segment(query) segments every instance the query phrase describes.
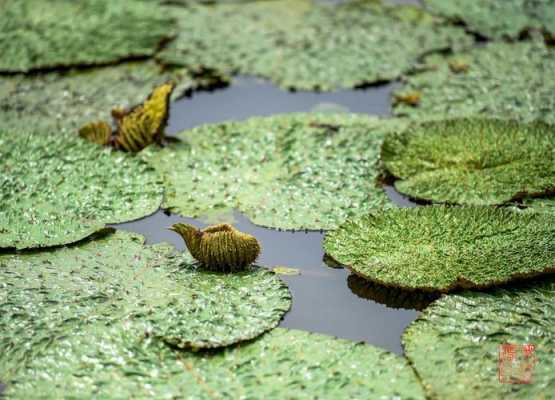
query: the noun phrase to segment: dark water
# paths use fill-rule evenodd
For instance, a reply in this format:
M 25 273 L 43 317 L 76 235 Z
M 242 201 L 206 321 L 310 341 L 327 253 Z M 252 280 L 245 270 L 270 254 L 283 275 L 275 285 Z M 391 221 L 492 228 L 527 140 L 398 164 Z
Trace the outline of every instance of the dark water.
M 301 275 L 282 277 L 288 284 L 293 296 L 292 308 L 282 321 L 281 326 L 322 333 L 353 340 L 362 340 L 401 354 L 400 337 L 404 329 L 417 315 L 417 311 L 392 307 L 407 307 L 407 303 L 384 305 L 385 301 L 379 290 L 374 294 L 367 289 L 361 290 L 362 284 L 349 276 L 349 270 L 330 268 L 323 261 L 322 241 L 325 234 L 318 232 L 291 232 L 262 228 L 251 223 L 247 218 L 236 212 L 232 216 L 236 227 L 257 237 L 261 243 L 263 251 L 257 264 L 267 267 L 284 266 L 299 268 Z M 253 78 L 240 77 L 229 87 L 218 91 L 196 94 L 190 98 L 181 99 L 172 105 L 168 132 L 173 133 L 205 123 L 218 122 L 231 119 L 239 120 L 254 116 L 270 115 L 287 112 L 311 111 L 317 107 L 322 110 L 339 110 L 385 116 L 390 114 L 390 94 L 395 84 L 380 85 L 361 90 L 345 90 L 332 93 L 292 92 L 283 91 L 266 82 Z M 206 226 L 204 222 L 175 215 L 167 215 L 160 211 L 153 215 L 138 221 L 117 225 L 117 227 L 143 234 L 149 243 L 168 242 L 180 249 L 184 249 L 183 241 L 179 236 L 165 228 L 177 222 L 184 221 L 200 227 Z M 385 191 L 395 203 L 403 207 L 415 205 L 400 195 L 390 186 L 386 186 Z M 355 288 L 355 294 L 349 287 Z M 408 296 L 393 296 L 404 298 Z

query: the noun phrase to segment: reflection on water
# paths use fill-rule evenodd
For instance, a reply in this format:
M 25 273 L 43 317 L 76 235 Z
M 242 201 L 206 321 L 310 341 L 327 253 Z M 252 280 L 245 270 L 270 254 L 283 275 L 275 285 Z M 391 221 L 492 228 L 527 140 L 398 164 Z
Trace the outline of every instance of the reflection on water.
M 347 280 L 348 285 L 352 292 L 362 298 L 383 304 L 390 308 L 414 310 L 421 311 L 429 305 L 430 303 L 439 298 L 439 294 L 432 293 L 421 291 L 408 291 L 392 287 L 388 287 L 371 282 L 355 274 L 350 274 Z

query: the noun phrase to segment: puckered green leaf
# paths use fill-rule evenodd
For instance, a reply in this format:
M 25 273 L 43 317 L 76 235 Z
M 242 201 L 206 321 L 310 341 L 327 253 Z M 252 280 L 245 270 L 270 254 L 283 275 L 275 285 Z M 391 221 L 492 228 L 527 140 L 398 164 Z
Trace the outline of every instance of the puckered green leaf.
M 403 358 L 375 347 L 312 333 L 278 328 L 247 344 L 233 347 L 220 352 L 205 352 L 197 353 L 173 351 L 153 338 L 138 338 L 132 327 L 121 326 L 105 328 L 95 324 L 86 329 L 60 339 L 30 363 L 27 369 L 8 383 L 7 395 L 14 399 L 26 399 L 39 392 L 47 399 L 67 397 L 114 399 L 129 398 L 180 398 L 184 396 L 193 399 L 236 398 L 255 398 L 336 399 L 341 398 L 374 399 L 381 398 L 424 399 L 423 391 L 414 373 Z
M 53 72 L 29 76 L 21 75 L 0 76 L 0 107 L 1 125 L 5 128 L 27 128 L 38 133 L 54 133 L 67 131 L 76 134 L 79 128 L 87 123 L 100 120 L 111 121 L 110 111 L 117 106 L 129 108 L 142 102 L 154 88 L 164 82 L 171 80 L 177 84 L 174 94 L 174 98 L 182 95 L 188 91 L 224 82 L 225 78 L 211 73 L 210 71 L 188 72 L 182 69 L 171 69 L 163 72 L 154 62 L 136 62 L 79 71 Z
M 394 110 L 397 115 L 406 115 L 417 118 L 435 118 L 458 117 L 481 114 L 487 117 L 518 119 L 526 121 L 542 120 L 555 124 L 555 80 L 552 73 L 555 69 L 555 51 L 547 47 L 541 42 L 522 42 L 513 44 L 499 43 L 492 43 L 452 57 L 429 57 L 428 62 L 430 70 L 408 76 L 405 84 L 399 92 L 420 92 L 420 101 L 417 107 L 401 103 L 396 104 Z M 456 67 L 462 64 L 469 66 L 466 72 Z
M 141 331 L 178 347 L 197 348 L 221 347 L 243 340 L 251 339 L 276 326 L 290 306 L 290 295 L 286 285 L 272 272 L 254 266 L 244 272 L 231 274 L 212 273 L 197 269 L 189 255 L 177 255 L 170 245 L 144 246 L 142 236 L 121 231 L 71 246 L 26 253 L 5 253 L 0 255 L 0 345 L 3 350 L 0 356 L 0 379 L 11 376 L 30 361 L 65 337 L 71 337 L 93 325 L 106 332 L 109 326 L 125 323 L 140 325 Z M 79 362 L 78 357 L 71 361 Z
M 470 30 L 490 38 L 507 38 L 516 39 L 522 33 L 531 28 L 543 29 L 551 35 L 555 35 L 555 1 L 551 0 L 474 0 L 456 1 L 434 0 L 424 0 L 425 7 L 431 12 L 465 23 Z
M 506 209 L 498 209 L 483 207 L 451 207 L 432 206 L 407 209 L 390 209 L 380 213 L 374 213 L 347 222 L 326 236 L 324 246 L 327 253 L 362 277 L 385 285 L 409 289 L 418 289 L 438 291 L 447 291 L 461 287 L 486 287 L 521 278 L 555 271 L 555 229 L 553 217 L 543 213 L 519 213 Z
M 267 77 L 280 86 L 286 88 L 332 90 L 341 87 L 348 88 L 374 82 L 395 79 L 413 66 L 419 56 L 431 51 L 466 45 L 471 41 L 460 28 L 443 24 L 419 8 L 412 6 L 383 6 L 379 0 L 363 1 L 351 1 L 337 5 L 320 5 L 308 0 L 287 0 L 283 1 L 256 1 L 240 4 L 218 4 L 207 6 L 175 7 L 170 12 L 178 19 L 179 35 L 159 56 L 164 63 L 174 65 L 203 66 L 226 72 L 236 72 Z
M 74 1 L 70 0 L 27 0 L 23 1 L 1 1 L 0 9 L 0 71 L 24 72 L 36 69 L 63 66 L 102 64 L 132 57 L 153 55 L 163 40 L 173 36 L 175 27 L 174 20 L 154 1 L 131 0 L 123 1 L 99 0 Z
M 179 136 L 186 142 L 160 150 L 154 149 L 146 159 L 163 175 L 167 190 L 163 206 L 184 215 L 195 217 L 236 208 L 241 209 L 255 224 L 286 229 L 332 229 L 348 217 L 365 213 L 372 207 L 382 207 L 390 204 L 384 192 L 376 183 L 378 173 L 377 164 L 379 149 L 386 131 L 404 126 L 404 122 L 397 120 L 382 120 L 347 114 L 322 115 L 314 114 L 293 114 L 266 118 L 253 118 L 246 121 L 203 126 L 183 133 Z
M 467 399 L 471 398 L 498 399 L 538 399 L 549 398 L 555 391 L 555 282 L 554 278 L 546 281 L 483 293 L 467 292 L 443 297 L 426 309 L 419 319 L 412 323 L 403 335 L 403 343 L 406 354 L 421 379 L 430 398 Z M 517 344 L 513 372 L 517 372 L 513 378 L 526 379 L 526 374 L 517 370 L 530 362 L 530 384 L 504 384 L 499 382 L 500 373 L 502 379 L 510 379 L 510 367 L 499 371 L 500 355 L 500 345 L 506 343 Z M 529 359 L 524 359 L 522 346 L 527 344 L 536 346 Z
M 525 124 L 512 121 L 489 119 L 457 119 L 417 124 L 413 125 L 400 134 L 390 135 L 385 139 L 382 152 L 383 163 L 389 172 L 400 179 L 395 182 L 396 189 L 402 193 L 415 198 L 436 202 L 481 205 L 502 204 L 528 195 L 538 196 L 555 191 L 555 125 L 550 125 L 540 122 Z
M 157 173 L 141 160 L 120 152 L 115 152 L 87 142 L 76 135 L 46 135 L 29 133 L 30 127 L 22 131 L 0 128 L 0 226 L 0 248 L 13 247 L 20 249 L 58 245 L 74 242 L 111 223 L 120 223 L 140 218 L 157 211 L 162 200 L 163 190 Z

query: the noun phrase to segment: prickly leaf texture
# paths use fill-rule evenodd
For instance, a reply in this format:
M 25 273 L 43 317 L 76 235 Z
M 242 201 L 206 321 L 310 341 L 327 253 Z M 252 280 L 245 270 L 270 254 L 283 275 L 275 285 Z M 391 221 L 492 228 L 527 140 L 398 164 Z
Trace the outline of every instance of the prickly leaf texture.
M 112 133 L 112 129 L 110 125 L 105 121 L 97 121 L 88 123 L 81 127 L 78 132 L 80 137 L 90 142 L 101 145 L 108 145 L 111 141 Z
M 115 143 L 117 147 L 129 152 L 138 152 L 151 144 L 156 143 L 160 144 L 163 140 L 164 136 L 164 132 L 169 116 L 169 103 L 171 94 L 174 88 L 173 82 L 168 82 L 156 87 L 145 101 L 122 115 L 118 115 L 117 112 L 112 111 L 112 115 L 117 115 L 117 128 Z
M 47 399 L 64 397 L 77 397 L 110 399 L 181 398 L 185 394 L 190 399 L 239 398 L 261 399 L 292 398 L 304 400 L 317 398 L 324 399 L 354 398 L 359 399 L 396 398 L 420 400 L 424 398 L 423 390 L 411 368 L 403 358 L 372 346 L 301 331 L 277 328 L 253 341 L 216 352 L 182 352 L 172 350 L 152 337 L 140 338 L 132 325 L 103 328 L 95 324 L 63 338 L 30 362 L 28 368 L 8 383 L 7 395 L 14 399 L 26 399 L 39 392 Z
M 446 292 L 457 288 L 486 287 L 517 279 L 555 271 L 555 229 L 553 217 L 545 213 L 520 213 L 509 210 L 484 207 L 454 207 L 430 206 L 407 209 L 392 209 L 351 220 L 326 236 L 324 244 L 325 251 L 339 262 L 346 265 L 355 273 L 372 281 L 394 287 Z
M 162 62 L 172 65 L 203 66 L 226 72 L 235 72 L 266 77 L 281 87 L 311 90 L 330 90 L 355 87 L 364 84 L 394 79 L 411 68 L 419 56 L 430 51 L 460 47 L 469 44 L 470 40 L 461 28 L 444 24 L 421 9 L 413 6 L 385 6 L 378 0 L 362 1 L 349 1 L 336 5 L 324 5 L 308 0 L 287 0 L 283 1 L 255 1 L 239 4 L 217 4 L 206 6 L 174 7 L 170 13 L 178 18 L 179 34 L 159 56 Z
M 24 1 L 1 1 L 0 8 L 0 71 L 19 72 L 63 66 L 84 65 L 93 65 L 113 62 L 127 58 L 154 55 L 162 41 L 173 36 L 175 27 L 173 19 L 154 1 L 129 0 L 125 1 L 95 0 L 74 1 L 70 0 L 28 0 Z
M 234 274 L 220 274 L 197 270 L 189 254 L 178 254 L 168 245 L 145 246 L 140 235 L 118 231 L 68 247 L 60 247 L 39 252 L 19 253 L 5 253 L 0 255 L 0 345 L 3 350 L 0 355 L 0 376 L 3 380 L 16 375 L 41 353 L 57 346 L 60 339 L 72 337 L 92 327 L 106 333 L 109 327 L 132 323 L 141 329 L 136 339 L 146 334 L 178 347 L 191 348 L 213 348 L 251 339 L 276 326 L 291 304 L 290 294 L 285 284 L 274 274 L 262 268 L 253 267 L 243 272 Z
M 58 245 L 74 242 L 111 223 L 119 223 L 141 218 L 154 212 L 159 208 L 163 194 L 163 188 L 155 171 L 140 159 L 105 149 L 81 139 L 76 135 L 46 135 L 30 133 L 31 127 L 24 131 L 5 130 L 0 127 L 0 223 L 0 248 L 13 247 L 20 249 Z
M 516 119 L 527 121 L 543 120 L 550 123 L 555 123 L 555 80 L 552 73 L 555 69 L 555 50 L 550 47 L 546 47 L 543 41 L 527 41 L 515 43 L 491 43 L 454 56 L 429 56 L 423 66 L 424 71 L 406 77 L 406 84 L 400 89 L 400 93 L 408 91 L 420 92 L 421 98 L 418 106 L 414 107 L 400 103 L 394 105 L 395 115 L 429 119 L 431 118 L 442 119 L 448 117 L 461 117 L 479 114 L 489 117 Z M 452 67 L 454 60 L 468 64 L 468 70 L 464 72 Z
M 480 205 L 491 205 L 502 204 L 528 196 L 535 197 L 555 192 L 555 126 L 537 122 L 527 124 L 506 120 L 473 118 L 437 121 L 414 124 L 400 134 L 388 135 L 382 149 L 382 160 L 387 170 L 398 179 L 395 183 L 396 190 L 411 197 L 434 202 Z
M 201 230 L 197 230 L 194 226 L 186 224 L 180 223 L 172 226 L 173 230 L 182 236 L 192 256 L 201 263 L 204 268 L 214 271 L 225 272 L 233 272 L 243 270 L 249 267 L 256 260 L 260 253 L 260 245 L 254 236 L 239 231 L 229 224 L 220 224 L 211 226 Z
M 406 355 L 417 372 L 430 398 L 467 399 L 471 398 L 498 399 L 538 399 L 549 398 L 555 391 L 555 280 L 551 278 L 529 284 L 483 292 L 467 292 L 445 296 L 431 305 L 405 332 L 402 339 Z M 538 360 L 532 368 L 532 384 L 503 384 L 498 381 L 499 346 L 504 343 L 512 343 L 518 345 L 530 344 L 535 346 L 534 356 Z
M 383 120 L 354 115 L 289 114 L 285 115 L 203 126 L 180 134 L 183 143 L 152 150 L 144 156 L 162 174 L 167 189 L 163 206 L 185 216 L 198 217 L 238 208 L 256 224 L 284 229 L 331 229 L 349 217 L 363 214 L 373 207 L 382 207 L 391 205 L 382 189 L 377 185 L 378 171 L 377 164 L 380 145 L 386 132 L 404 127 L 404 122 L 397 120 Z
M 425 7 L 432 13 L 441 15 L 456 21 L 465 23 L 469 30 L 489 38 L 498 39 L 506 38 L 516 39 L 523 33 L 532 28 L 545 30 L 550 36 L 555 36 L 555 0 L 468 0 L 462 1 L 424 0 Z
M 111 121 L 110 109 L 119 106 L 127 110 L 143 102 L 153 88 L 169 80 L 176 82 L 173 99 L 189 91 L 222 83 L 225 78 L 215 75 L 208 71 L 189 72 L 182 69 L 171 69 L 163 71 L 153 61 L 129 63 L 91 69 L 43 73 L 29 76 L 21 75 L 0 76 L 0 107 L 3 127 L 19 128 L 24 127 L 31 128 L 38 133 L 47 133 L 70 132 L 75 135 L 79 128 L 88 123 L 100 120 Z

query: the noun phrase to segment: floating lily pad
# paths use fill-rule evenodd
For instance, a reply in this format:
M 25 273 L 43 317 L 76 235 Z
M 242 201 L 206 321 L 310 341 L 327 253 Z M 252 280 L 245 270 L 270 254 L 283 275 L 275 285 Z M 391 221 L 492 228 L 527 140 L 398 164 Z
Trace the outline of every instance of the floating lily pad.
M 63 337 L 72 337 L 92 324 L 102 331 L 123 321 L 139 324 L 143 332 L 179 347 L 199 348 L 218 347 L 253 338 L 276 326 L 291 304 L 291 298 L 286 285 L 274 274 L 262 268 L 253 267 L 243 273 L 225 274 L 211 273 L 197 269 L 189 255 L 176 255 L 174 249 L 167 245 L 144 246 L 142 237 L 135 234 L 119 231 L 74 246 L 27 253 L 5 253 L 0 255 L 0 345 L 3 350 L 0 356 L 0 377 L 9 376 L 38 354 L 50 347 Z
M 59 245 L 74 242 L 111 223 L 120 223 L 140 218 L 155 212 L 159 208 L 163 195 L 163 188 L 155 171 L 139 159 L 89 143 L 75 135 L 44 135 L 0 128 L 0 236 L 0 248 L 13 247 L 18 249 Z
M 555 272 L 555 228 L 553 218 L 543 213 L 517 213 L 511 210 L 482 207 L 449 207 L 431 206 L 406 209 L 391 209 L 349 221 L 325 237 L 324 247 L 326 252 L 360 276 L 384 285 L 409 289 L 418 289 L 444 292 L 461 287 L 465 288 L 486 287 L 525 277 Z
M 163 206 L 182 215 L 193 217 L 224 212 L 237 207 L 256 224 L 285 229 L 331 229 L 348 217 L 366 213 L 370 208 L 391 205 L 386 195 L 376 182 L 378 175 L 377 163 L 379 150 L 385 132 L 404 126 L 404 122 L 397 120 L 383 120 L 349 114 L 290 114 L 275 117 L 253 118 L 245 121 L 202 126 L 182 133 L 178 136 L 185 142 L 160 150 L 154 148 L 146 158 L 163 176 L 167 190 Z
M 538 196 L 555 192 L 555 164 L 552 159 L 555 152 L 555 125 L 550 125 L 539 122 L 524 124 L 513 121 L 489 119 L 456 119 L 415 124 L 400 134 L 389 135 L 384 142 L 382 153 L 382 160 L 387 170 L 400 179 L 395 182 L 395 188 L 400 192 L 415 198 L 436 202 L 479 205 L 502 204 L 528 196 Z
M 531 28 L 544 29 L 551 35 L 555 35 L 555 1 L 551 0 L 468 0 L 462 1 L 424 0 L 424 4 L 429 11 L 465 24 L 470 30 L 486 37 L 497 39 L 506 38 L 515 39 Z
M 507 289 L 498 289 L 487 293 L 465 292 L 461 294 L 445 296 L 431 305 L 405 332 L 402 339 L 406 355 L 417 372 L 430 398 L 444 398 L 455 399 L 472 398 L 495 399 L 536 399 L 549 398 L 555 391 L 555 365 L 553 361 L 555 354 L 555 279 Z M 499 382 L 500 345 L 506 343 L 517 344 L 519 354 L 523 345 L 530 344 L 536 346 L 533 355 L 537 360 L 531 371 L 532 384 L 503 384 Z M 523 360 L 522 366 L 527 363 L 515 353 L 516 363 Z M 506 375 L 500 378 L 508 379 Z
M 67 397 L 120 399 L 125 398 L 182 398 L 185 392 L 188 398 L 201 399 L 228 398 L 258 398 L 262 399 L 283 398 L 307 399 L 322 398 L 385 398 L 424 399 L 424 394 L 415 374 L 403 358 L 373 346 L 295 330 L 275 329 L 254 341 L 218 352 L 195 353 L 174 351 L 153 338 L 138 338 L 132 327 L 112 327 L 107 329 L 96 325 L 62 338 L 36 358 L 31 361 L 27 369 L 9 381 L 6 395 L 14 399 L 26 399 L 37 393 L 48 399 Z
M 322 5 L 309 0 L 287 0 L 283 1 L 256 1 L 239 4 L 217 4 L 206 6 L 174 7 L 169 12 L 178 19 L 179 35 L 158 56 L 165 64 L 207 67 L 226 72 L 235 72 L 265 77 L 284 88 L 331 90 L 338 88 L 349 88 L 375 82 L 395 79 L 411 68 L 419 56 L 432 51 L 466 46 L 471 41 L 460 27 L 448 26 L 416 6 L 383 6 L 380 1 L 351 1 L 336 5 Z
M 175 34 L 175 24 L 173 18 L 153 1 L 130 0 L 124 1 L 99 0 L 78 2 L 70 0 L 27 0 L 25 1 L 3 1 L 0 6 L 0 71 L 23 72 L 37 69 L 77 65 L 88 65 L 108 63 L 127 58 L 154 55 L 163 40 L 167 40 Z
M 400 93 L 409 92 L 419 92 L 421 96 L 419 104 L 415 107 L 402 103 L 394 104 L 394 110 L 397 115 L 406 115 L 417 118 L 432 118 L 459 117 L 480 114 L 491 117 L 519 119 L 526 121 L 542 120 L 555 124 L 555 80 L 552 73 L 555 69 L 555 51 L 547 47 L 541 42 L 522 42 L 513 44 L 499 43 L 492 43 L 452 57 L 429 57 L 427 64 L 430 70 L 408 76 L 405 85 L 400 89 Z M 462 62 L 468 66 L 466 72 L 454 67 Z
M 92 121 L 102 120 L 111 121 L 110 111 L 117 106 L 128 108 L 143 102 L 150 92 L 161 83 L 171 80 L 177 84 L 174 94 L 174 99 L 191 90 L 213 86 L 225 82 L 225 77 L 219 76 L 208 71 L 188 72 L 182 69 L 171 69 L 164 72 L 153 62 L 139 62 L 78 71 L 54 72 L 28 76 L 20 75 L 0 76 L 0 110 L 2 118 L 1 125 L 5 128 L 29 128 L 36 132 L 53 133 L 68 131 L 75 134 L 81 126 Z
M 272 268 L 273 272 L 279 275 L 283 275 L 290 276 L 300 275 L 301 274 L 300 269 L 283 266 L 276 266 Z

